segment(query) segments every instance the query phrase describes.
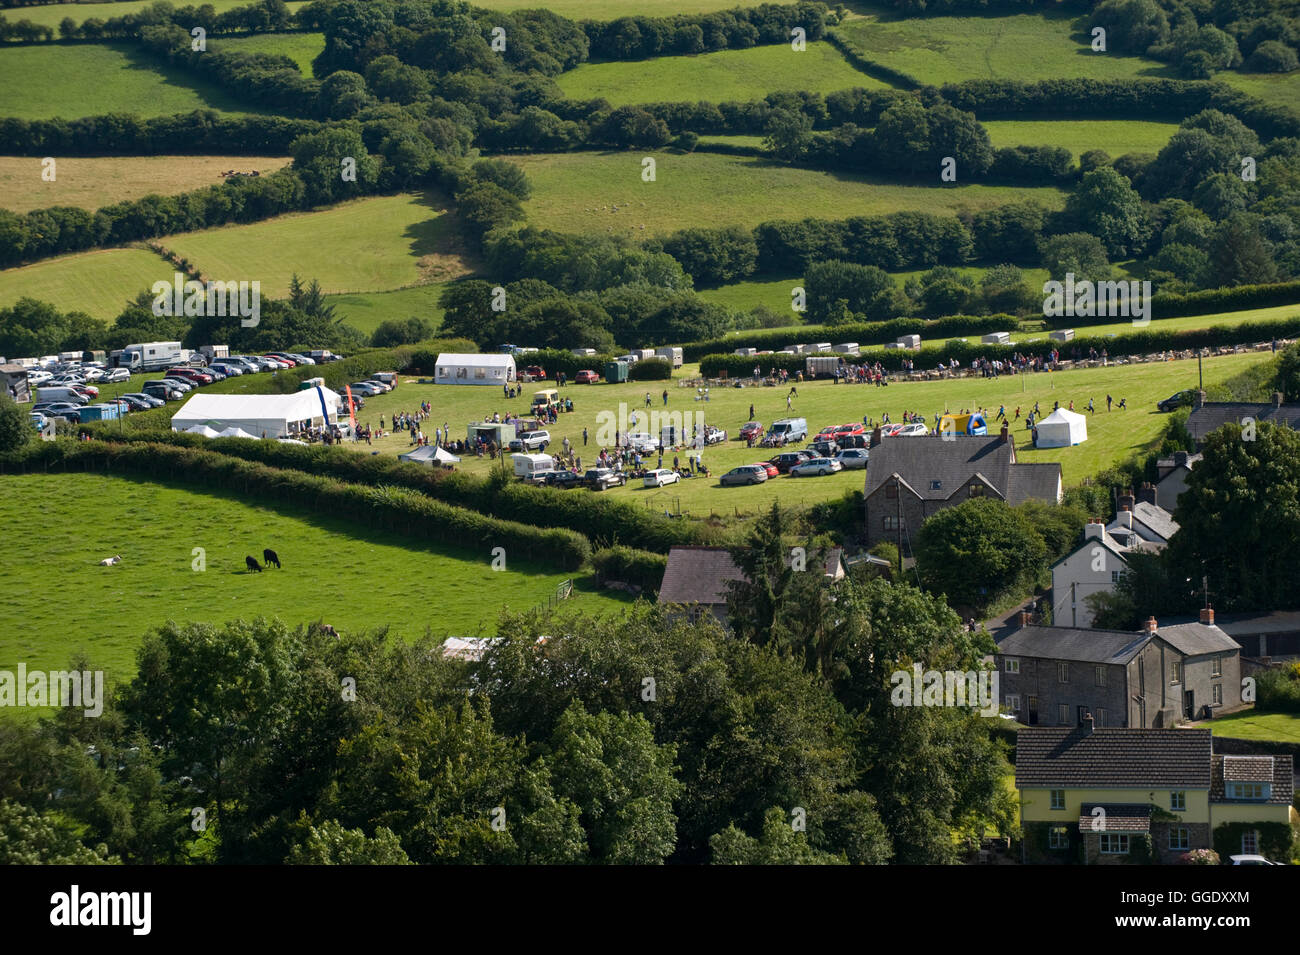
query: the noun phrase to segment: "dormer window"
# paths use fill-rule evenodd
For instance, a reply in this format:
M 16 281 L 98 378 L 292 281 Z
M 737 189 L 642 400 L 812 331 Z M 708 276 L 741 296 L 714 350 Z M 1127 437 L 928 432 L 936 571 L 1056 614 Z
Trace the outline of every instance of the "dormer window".
M 930 490 L 938 491 L 942 489 L 942 482 L 939 480 L 931 480 L 929 483 Z
M 1270 798 L 1271 790 L 1271 785 L 1267 783 L 1255 782 L 1227 781 L 1225 785 L 1226 796 L 1230 799 L 1252 801 L 1266 801 Z

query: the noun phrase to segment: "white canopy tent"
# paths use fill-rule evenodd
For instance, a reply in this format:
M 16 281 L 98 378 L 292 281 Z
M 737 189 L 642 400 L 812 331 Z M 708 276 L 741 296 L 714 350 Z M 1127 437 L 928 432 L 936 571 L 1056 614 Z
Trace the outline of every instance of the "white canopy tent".
M 338 423 L 339 395 L 328 388 L 318 387 L 289 394 L 277 395 L 213 394 L 198 393 L 192 396 L 172 418 L 172 429 L 179 431 L 202 425 L 219 429 L 238 428 L 253 437 L 277 438 L 294 435 L 302 431 Z
M 212 428 L 206 424 L 200 424 L 184 429 L 185 433 L 198 434 L 208 438 L 217 437 L 220 432 Z
M 1086 418 L 1081 414 L 1063 408 L 1059 408 L 1037 424 L 1038 436 L 1037 447 L 1042 448 L 1066 447 L 1080 444 L 1087 440 L 1087 429 Z
M 405 454 L 399 455 L 399 459 L 404 462 L 413 462 L 427 464 L 431 466 L 438 465 L 460 463 L 460 458 L 448 452 L 443 448 L 432 445 L 425 445 Z
M 477 385 L 491 385 L 499 387 L 516 380 L 516 368 L 513 354 L 482 354 L 440 353 L 437 359 L 435 369 L 435 384 Z

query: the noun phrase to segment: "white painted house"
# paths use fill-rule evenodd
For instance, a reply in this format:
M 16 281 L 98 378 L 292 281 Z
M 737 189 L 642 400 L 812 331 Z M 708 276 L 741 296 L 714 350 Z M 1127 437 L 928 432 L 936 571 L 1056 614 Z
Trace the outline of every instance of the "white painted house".
M 516 380 L 516 368 L 513 355 L 504 353 L 492 354 L 469 354 L 443 353 L 438 355 L 435 371 L 435 384 L 486 385 L 499 387 Z
M 1052 592 L 1053 624 L 1060 627 L 1089 628 L 1093 625 L 1094 614 L 1086 598 L 1099 592 L 1112 592 L 1120 577 L 1128 568 L 1127 558 L 1133 551 L 1147 549 L 1148 545 L 1144 542 L 1132 547 L 1123 545 L 1109 534 L 1103 521 L 1092 521 L 1085 527 L 1083 540 L 1077 548 L 1059 560 L 1052 568 Z

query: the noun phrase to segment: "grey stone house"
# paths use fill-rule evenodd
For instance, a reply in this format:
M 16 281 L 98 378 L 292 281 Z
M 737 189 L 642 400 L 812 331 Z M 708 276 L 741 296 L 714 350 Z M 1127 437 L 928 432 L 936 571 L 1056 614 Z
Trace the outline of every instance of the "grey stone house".
M 724 626 L 728 626 L 727 598 L 730 582 L 743 580 L 744 576 L 727 549 L 720 547 L 682 545 L 671 547 L 657 599 L 659 605 L 680 605 L 692 621 L 704 614 L 710 614 Z M 846 573 L 841 548 L 832 548 L 827 551 L 822 573 L 833 582 L 842 579 Z M 786 562 L 788 567 L 792 555 L 787 555 Z
M 1271 403 L 1231 402 L 1201 403 L 1190 412 L 1187 427 L 1198 448 L 1203 446 L 1206 438 L 1209 434 L 1225 424 L 1243 425 L 1247 418 L 1255 422 L 1267 422 L 1300 430 L 1300 404 L 1284 403 L 1282 393 L 1275 393 Z
M 1202 622 L 1160 627 L 1153 617 L 1140 632 L 1055 627 L 1023 626 L 1000 641 L 995 658 L 1003 706 L 1025 725 L 1080 726 L 1090 714 L 1098 727 L 1162 728 L 1215 713 L 1230 711 L 1241 705 L 1241 647 L 1213 623 L 1213 610 L 1203 612 Z
M 865 488 L 866 536 L 868 549 L 883 541 L 895 543 L 903 555 L 911 555 L 911 541 L 925 519 L 941 510 L 981 496 L 1003 500 L 1014 506 L 1032 498 L 1059 504 L 1062 496 L 1061 468 L 1058 463 L 1017 463 L 1014 444 L 1004 424 L 998 436 L 926 436 L 873 438 L 866 471 Z

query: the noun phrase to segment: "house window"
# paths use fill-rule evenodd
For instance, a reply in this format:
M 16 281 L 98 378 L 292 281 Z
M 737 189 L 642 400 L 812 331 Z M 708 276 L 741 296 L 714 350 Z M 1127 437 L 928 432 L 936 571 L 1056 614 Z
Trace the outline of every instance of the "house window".
M 930 490 L 942 490 L 942 482 L 939 480 L 931 480 L 929 483 Z
M 1169 848 L 1172 850 L 1188 850 L 1190 847 L 1190 831 L 1188 827 L 1179 826 L 1169 828 Z
M 1050 791 L 1050 808 L 1054 810 L 1065 810 L 1065 789 L 1054 789 Z
M 1106 687 L 1106 668 L 1103 666 L 1096 666 L 1094 669 L 1095 681 L 1095 685 L 1099 687 Z
M 1065 725 L 1069 723 L 1069 708 L 1067 704 L 1063 703 L 1058 704 L 1058 724 Z
M 1186 811 L 1186 795 L 1185 791 L 1171 791 L 1170 796 L 1170 809 L 1173 811 Z
M 1103 708 L 1097 708 L 1095 715 L 1095 726 L 1100 727 L 1105 725 L 1106 717 L 1106 710 Z
M 1212 701 L 1214 705 L 1222 705 L 1223 701 L 1222 684 L 1212 684 Z
M 1004 663 L 1005 672 L 1010 673 L 1020 673 L 1020 661 L 1017 659 L 1009 658 L 1005 658 Z
M 1258 831 L 1254 830 L 1249 830 L 1242 833 L 1242 854 L 1247 854 L 1251 855 L 1258 854 Z
M 973 498 L 983 496 L 984 486 L 978 483 L 972 483 L 969 487 L 969 496 Z
M 898 530 L 902 525 L 901 519 L 896 516 L 885 516 L 883 519 L 883 526 L 885 530 Z
M 1102 854 L 1129 854 L 1129 836 L 1125 834 L 1102 833 L 1100 837 L 1100 850 Z
M 1120 577 L 1120 571 L 1114 569 L 1111 573 L 1111 580 L 1112 584 L 1118 584 Z
M 895 484 L 888 484 L 885 489 L 885 496 L 889 499 L 896 499 L 898 496 L 898 486 Z
M 1007 710 L 1014 713 L 1018 713 L 1020 710 L 1020 699 L 1019 695 L 1007 695 L 1005 698 L 1005 705 Z
M 1069 663 L 1061 662 L 1057 664 L 1057 674 L 1058 682 L 1064 684 L 1069 683 Z
M 1068 827 L 1051 827 L 1049 831 L 1049 849 L 1068 849 Z
M 1170 683 L 1175 684 L 1180 683 L 1181 671 L 1181 665 L 1179 661 L 1175 660 L 1170 663 Z
M 1222 677 L 1222 655 L 1216 655 L 1212 657 L 1212 664 L 1211 677 Z
M 1268 784 L 1257 782 L 1226 782 L 1226 794 L 1228 798 L 1242 800 L 1263 801 L 1269 798 L 1271 788 Z

